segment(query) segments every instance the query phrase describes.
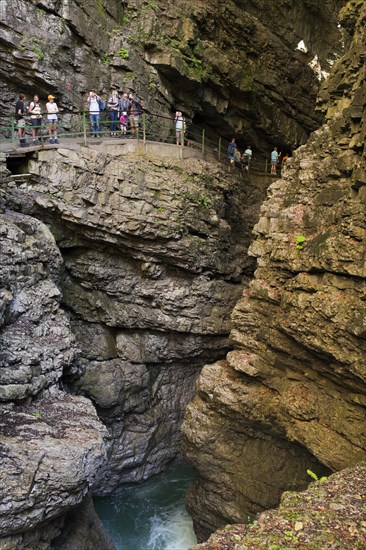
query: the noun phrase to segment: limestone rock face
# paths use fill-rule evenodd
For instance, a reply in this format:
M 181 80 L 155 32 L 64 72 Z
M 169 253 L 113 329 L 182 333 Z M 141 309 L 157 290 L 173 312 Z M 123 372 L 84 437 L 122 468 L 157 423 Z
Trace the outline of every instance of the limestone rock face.
M 71 520 L 66 520 L 65 515 L 70 509 L 80 505 L 88 493 L 105 458 L 106 450 L 104 442 L 105 431 L 91 402 L 80 396 L 67 396 L 62 390 L 60 383 L 64 370 L 69 368 L 76 355 L 75 343 L 68 319 L 60 307 L 61 294 L 59 287 L 61 256 L 50 231 L 42 222 L 22 213 L 3 209 L 4 203 L 10 203 L 6 188 L 11 178 L 2 170 L 1 208 L 0 291 L 0 444 L 1 470 L 0 505 L 0 548 L 15 550 L 32 549 L 48 549 L 55 538 L 62 535 L 65 525 L 70 526 Z M 104 538 L 97 524 L 94 530 L 96 539 Z M 88 549 L 99 547 L 90 536 Z
M 20 531 L 33 530 L 43 523 L 61 516 L 74 506 L 80 503 L 89 490 L 97 471 L 104 458 L 103 429 L 91 403 L 83 397 L 59 395 L 56 399 L 40 399 L 29 405 L 3 406 L 1 416 L 1 433 L 2 481 L 0 526 L 2 537 L 13 535 Z
M 1 250 L 0 279 L 2 298 L 0 325 L 2 329 L 0 337 L 0 401 L 19 401 L 31 396 L 36 396 L 43 390 L 56 387 L 63 371 L 73 360 L 75 352 L 74 339 L 67 319 L 59 305 L 61 294 L 59 289 L 56 285 L 61 265 L 61 257 L 51 234 L 45 225 L 32 217 L 10 211 L 1 216 Z
M 259 206 L 264 196 L 266 185 L 256 187 L 244 173 L 229 178 L 221 166 L 196 159 L 166 159 L 133 153 L 126 155 L 116 146 L 107 153 L 83 147 L 77 152 L 65 149 L 39 152 L 38 160 L 30 159 L 24 168 L 31 176 L 24 192 L 18 190 L 18 207 L 32 213 L 47 223 L 55 236 L 64 260 L 63 298 L 81 354 L 72 364 L 64 369 L 64 380 L 72 391 L 91 397 L 109 431 L 108 450 L 109 461 L 94 488 L 100 493 L 111 491 L 124 482 L 140 481 L 161 470 L 180 450 L 180 426 L 187 402 L 193 397 L 194 383 L 199 371 L 206 362 L 224 357 L 229 347 L 230 313 L 241 293 L 241 286 L 252 273 L 253 264 L 247 255 L 251 228 L 257 219 Z
M 169 114 L 180 108 L 194 125 L 203 126 L 210 135 L 230 138 L 235 131 L 243 147 L 250 142 L 256 151 L 268 154 L 274 143 L 289 147 L 304 143 L 309 133 L 319 125 L 320 116 L 315 111 L 315 100 L 321 79 L 341 50 L 341 33 L 337 25 L 337 13 L 346 0 L 328 0 L 321 2 L 313 0 L 290 2 L 283 0 L 269 3 L 262 0 L 253 0 L 243 5 L 233 0 L 229 0 L 222 6 L 213 1 L 179 0 L 173 3 L 167 0 L 156 2 L 101 0 L 66 1 L 2 0 L 0 38 L 3 54 L 0 60 L 1 81 L 0 90 L 1 114 L 11 115 L 19 91 L 25 92 L 29 99 L 37 92 L 44 107 L 48 93 L 55 95 L 62 111 L 61 124 L 67 126 L 76 110 L 85 109 L 87 93 L 94 87 L 106 97 L 111 85 L 121 90 L 133 90 L 141 96 L 149 112 Z M 197 139 L 195 126 L 190 126 L 191 135 Z M 5 118 L 5 126 L 11 126 Z
M 320 118 L 315 113 L 314 108 L 321 70 L 327 71 L 341 47 L 340 32 L 337 26 L 337 13 L 345 2 L 290 2 L 286 1 L 270 2 L 255 0 L 244 4 L 233 1 L 220 5 L 212 1 L 200 2 L 190 0 L 174 2 L 165 1 L 145 6 L 141 14 L 138 1 L 129 2 L 127 13 L 134 13 L 130 28 L 126 28 L 124 44 L 132 49 L 131 57 L 136 67 L 141 56 L 146 63 L 146 71 L 155 90 L 166 96 L 190 116 L 195 124 L 203 124 L 207 131 L 229 137 L 234 132 L 245 141 L 254 145 L 256 151 L 267 152 L 274 142 L 287 147 L 304 143 L 309 132 L 318 127 Z M 171 87 L 171 81 L 180 82 L 178 86 Z
M 314 471 L 320 473 L 322 466 L 335 471 L 366 458 L 365 420 L 366 391 L 365 336 L 365 219 L 364 215 L 365 183 L 362 176 L 365 166 L 363 133 L 366 98 L 364 91 L 364 57 L 359 45 L 365 41 L 365 4 L 353 1 L 342 14 L 355 25 L 350 29 L 349 52 L 338 63 L 324 93 L 330 95 L 328 123 L 313 134 L 307 145 L 298 149 L 287 166 L 283 178 L 270 186 L 268 199 L 262 207 L 260 220 L 255 229 L 256 238 L 249 251 L 258 259 L 255 277 L 234 310 L 232 336 L 237 348 L 228 354 L 227 360 L 204 368 L 198 384 L 198 395 L 190 405 L 185 423 L 185 452 L 198 468 L 198 480 L 188 499 L 188 505 L 195 518 L 198 531 L 204 536 L 215 526 L 231 521 L 246 520 L 246 516 L 276 503 L 284 486 L 291 487 L 305 483 L 307 463 L 319 461 Z M 288 476 L 292 467 L 298 472 Z M 344 100 L 338 102 L 341 89 Z M 348 82 L 345 89 L 340 82 Z

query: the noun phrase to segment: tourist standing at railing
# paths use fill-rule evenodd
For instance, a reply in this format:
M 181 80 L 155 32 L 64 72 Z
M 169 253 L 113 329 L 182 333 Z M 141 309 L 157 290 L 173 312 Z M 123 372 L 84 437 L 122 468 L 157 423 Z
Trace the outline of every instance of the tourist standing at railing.
M 89 104 L 89 110 L 92 134 L 95 139 L 100 131 L 100 106 L 99 104 L 101 100 L 100 95 L 99 97 L 93 89 L 89 94 L 89 96 L 87 100 Z
M 185 120 L 181 111 L 177 111 L 175 117 L 176 140 L 176 145 L 183 145 L 184 143 L 184 134 L 186 129 L 186 125 Z
M 235 149 L 234 156 L 235 165 L 238 167 L 242 167 L 241 162 L 241 158 L 242 156 L 239 150 L 237 149 Z
M 130 92 L 129 97 L 130 104 L 129 119 L 130 127 L 132 136 L 136 137 L 138 134 L 138 130 L 140 118 L 142 111 L 142 105 L 140 99 L 135 96 Z
M 52 145 L 53 143 L 57 144 L 59 143 L 57 135 L 57 126 L 58 118 L 57 114 L 59 111 L 57 104 L 54 101 L 55 97 L 52 95 L 48 95 L 48 103 L 46 104 L 47 116 L 48 126 L 49 140 Z
M 249 171 L 249 166 L 252 159 L 252 151 L 250 146 L 248 145 L 242 156 L 242 161 L 245 167 L 245 170 Z
M 228 146 L 228 153 L 229 161 L 230 163 L 229 168 L 234 167 L 235 163 L 235 153 L 237 149 L 237 144 L 236 146 L 235 138 L 232 138 L 231 141 Z
M 110 128 L 111 136 L 117 136 L 118 126 L 118 119 L 119 113 L 120 99 L 117 90 L 113 90 L 107 104 L 109 110 L 110 118 Z
M 122 97 L 120 100 L 119 105 L 119 109 L 120 113 L 125 112 L 127 113 L 127 117 L 129 115 L 130 107 L 130 101 L 127 93 L 123 93 Z
M 31 118 L 32 130 L 31 128 L 32 133 L 33 143 L 36 145 L 40 144 L 40 141 L 38 137 L 42 122 L 42 115 L 41 106 L 39 102 L 39 96 L 35 95 L 32 102 L 30 102 L 28 109 Z
M 274 175 L 276 174 L 277 166 L 281 153 L 278 153 L 277 151 L 277 147 L 274 147 L 274 149 L 271 154 L 271 174 Z
M 26 146 L 25 131 L 25 120 L 24 116 L 25 112 L 25 103 L 24 105 L 25 95 L 20 92 L 19 98 L 15 106 L 15 115 L 17 123 L 17 130 L 21 148 Z

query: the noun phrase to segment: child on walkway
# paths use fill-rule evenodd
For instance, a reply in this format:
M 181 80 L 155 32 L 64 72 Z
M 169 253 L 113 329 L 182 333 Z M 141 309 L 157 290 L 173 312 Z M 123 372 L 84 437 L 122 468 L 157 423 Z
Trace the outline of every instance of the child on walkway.
M 120 117 L 120 127 L 122 136 L 126 135 L 127 131 L 128 117 L 127 112 L 122 112 L 121 116 Z

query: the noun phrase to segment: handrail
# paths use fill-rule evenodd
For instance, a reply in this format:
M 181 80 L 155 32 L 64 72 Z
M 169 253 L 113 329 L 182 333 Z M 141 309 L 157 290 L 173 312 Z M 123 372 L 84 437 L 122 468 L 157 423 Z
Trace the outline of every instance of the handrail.
M 119 118 L 116 122 L 118 130 L 112 130 L 112 122 L 109 117 L 109 111 L 100 111 L 99 130 L 93 134 L 89 118 L 90 114 L 97 114 L 84 110 L 72 114 L 58 113 L 57 134 L 60 141 L 71 138 L 82 138 L 85 145 L 93 136 L 106 138 L 110 133 L 117 133 L 111 139 L 116 137 L 140 139 L 144 141 L 154 141 L 175 144 L 176 140 L 174 119 L 166 115 L 143 112 L 139 117 L 139 121 L 136 129 L 128 125 L 126 134 L 122 134 L 119 125 Z M 213 139 L 209 137 L 203 128 L 188 123 L 184 138 L 184 146 L 194 147 L 201 152 L 203 158 L 212 158 L 232 168 L 266 175 L 270 175 L 270 163 L 266 158 L 250 160 L 248 164 L 236 162 L 230 166 L 227 151 L 229 141 L 224 138 Z M 1 117 L 0 128 L 0 143 L 12 143 L 14 147 L 17 139 L 17 123 L 14 116 Z M 43 111 L 38 136 L 41 142 L 45 143 L 48 138 L 46 113 Z M 25 115 L 25 129 L 26 139 L 31 138 L 31 131 L 33 127 L 30 115 Z M 276 166 L 276 172 L 282 172 L 282 165 Z M 9 124 L 3 125 L 4 118 Z

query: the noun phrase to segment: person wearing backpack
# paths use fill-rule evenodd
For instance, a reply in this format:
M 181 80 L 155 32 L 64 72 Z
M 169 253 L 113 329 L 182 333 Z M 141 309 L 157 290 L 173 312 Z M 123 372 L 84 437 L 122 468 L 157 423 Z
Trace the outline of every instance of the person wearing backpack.
M 90 117 L 91 129 L 93 137 L 97 138 L 100 131 L 100 107 L 101 97 L 96 94 L 95 90 L 90 91 L 87 101 L 89 105 L 89 113 Z
M 35 145 L 39 145 L 40 141 L 38 135 L 42 122 L 42 118 L 41 107 L 39 101 L 39 96 L 35 95 L 32 102 L 30 102 L 28 109 L 31 118 L 32 130 L 31 128 L 32 133 L 33 143 Z

